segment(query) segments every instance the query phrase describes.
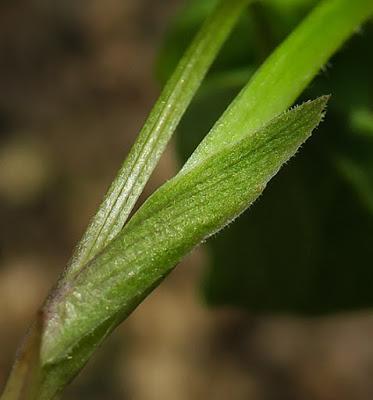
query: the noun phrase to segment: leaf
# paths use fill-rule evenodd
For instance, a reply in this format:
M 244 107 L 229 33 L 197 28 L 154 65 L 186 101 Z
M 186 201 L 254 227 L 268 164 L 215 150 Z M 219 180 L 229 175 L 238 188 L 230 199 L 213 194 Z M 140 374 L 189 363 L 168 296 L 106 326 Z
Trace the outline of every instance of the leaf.
M 296 163 L 292 163 L 282 170 L 270 186 L 261 200 L 254 205 L 251 210 L 228 229 L 209 243 L 210 260 L 203 285 L 206 301 L 213 306 L 236 306 L 253 314 L 284 313 L 321 314 L 371 307 L 373 303 L 373 273 L 370 261 L 373 257 L 373 215 L 368 208 L 362 206 L 359 198 L 351 185 L 342 177 L 325 150 L 333 143 L 334 135 L 330 139 L 330 121 L 328 112 L 328 121 L 312 139 L 298 158 Z M 343 135 L 342 131 L 337 131 L 334 136 Z
M 211 69 L 211 73 L 216 74 L 223 73 L 235 69 L 239 69 L 247 67 L 258 67 L 265 57 L 284 39 L 288 32 L 292 30 L 295 24 L 305 15 L 305 11 L 309 11 L 318 0 L 264 0 L 254 2 L 241 17 L 218 56 Z M 164 83 L 171 74 L 199 25 L 215 5 L 216 0 L 189 0 L 174 19 L 170 25 L 159 53 L 156 68 L 157 78 Z
M 318 315 L 373 307 L 373 271 L 371 267 L 373 231 L 373 142 L 367 130 L 363 132 L 357 128 L 366 124 L 351 124 L 351 110 L 366 110 L 372 99 L 372 58 L 368 51 L 373 35 L 371 23 L 332 59 L 330 70 L 318 76 L 304 96 L 309 96 L 320 91 L 333 93 L 333 100 L 329 106 L 327 122 L 320 127 L 318 134 L 309 141 L 295 162 L 283 169 L 274 180 L 262 198 L 234 224 L 206 245 L 209 256 L 202 287 L 204 298 L 210 306 L 232 306 L 244 309 L 251 314 L 288 313 Z M 203 114 L 205 110 L 201 103 L 198 111 Z M 179 141 L 186 141 L 185 137 L 178 137 Z M 190 122 L 195 118 L 189 115 Z M 220 99 L 215 95 L 215 102 Z
M 369 120 L 367 111 L 372 103 L 372 78 L 373 58 L 370 49 L 373 36 L 372 24 L 368 25 L 346 46 L 333 59 L 330 66 L 315 80 L 302 97 L 309 97 L 321 92 L 333 94 L 327 121 L 322 127 L 322 132 L 307 145 L 300 158 L 280 173 L 258 204 L 234 224 L 206 246 L 210 256 L 203 285 L 204 295 L 209 304 L 214 306 L 229 305 L 243 308 L 252 313 L 264 313 L 283 312 L 317 314 L 372 306 L 373 298 L 370 294 L 373 280 L 369 262 L 372 258 L 371 244 L 373 228 L 371 218 L 373 207 L 373 142 L 368 132 Z M 223 106 L 232 95 L 229 90 L 216 91 L 199 100 L 197 105 L 189 110 L 181 124 L 177 141 L 182 160 L 186 160 L 207 130 L 202 115 L 210 122 L 220 113 Z M 359 121 L 352 124 L 350 118 L 359 109 Z M 365 110 L 361 123 L 361 110 Z
M 358 27 L 365 20 L 373 14 L 373 2 L 369 0 L 332 0 L 321 2 L 271 55 L 256 73 L 224 113 L 184 165 L 183 170 L 187 170 L 205 158 L 210 153 L 226 145 L 227 141 L 234 141 L 254 131 L 290 106 L 315 76 L 330 57 L 341 45 Z M 323 32 L 321 41 L 318 32 Z
M 158 55 L 156 67 L 156 74 L 159 80 L 163 83 L 170 76 L 188 43 L 190 39 L 195 33 L 200 24 L 213 7 L 216 0 L 192 0 L 187 2 L 170 27 Z M 211 74 L 218 74 L 226 71 L 233 67 L 244 67 L 258 60 L 256 48 L 258 40 L 255 18 L 253 14 L 253 8 L 258 6 L 258 1 L 252 1 L 250 5 L 240 17 L 226 42 L 219 53 L 211 68 Z
M 50 378 L 55 368 L 59 369 L 58 377 L 72 377 L 86 360 L 81 358 L 81 349 L 84 345 L 84 340 L 97 344 L 165 277 L 179 260 L 201 242 L 225 226 L 246 209 L 262 192 L 268 182 L 278 170 L 297 150 L 321 119 L 327 98 L 322 97 L 281 115 L 253 134 L 221 149 L 192 169 L 173 178 L 154 193 L 137 212 L 105 251 L 92 260 L 76 277 L 73 282 L 67 282 L 50 302 L 46 310 L 51 317 L 47 322 L 41 353 L 42 363 Z M 75 365 L 70 361 L 75 359 Z
M 223 227 L 253 202 L 283 162 L 293 154 L 301 142 L 308 136 L 307 125 L 309 130 L 318 122 L 324 98 L 271 120 L 293 102 L 327 59 L 372 11 L 373 5 L 370 1 L 325 0 L 272 56 L 258 72 L 219 122 L 221 128 L 213 130 L 211 143 L 204 147 L 205 153 L 197 151 L 194 156 L 195 166 L 190 164 L 172 180 L 158 190 L 140 209 L 121 231 L 121 227 L 127 216 L 122 211 L 122 200 L 118 208 L 110 206 L 98 215 L 99 224 L 93 226 L 93 235 L 83 242 L 83 252 L 76 257 L 77 262 L 51 294 L 44 308 L 46 319 L 43 331 L 41 347 L 42 377 L 38 400 L 52 399 L 82 367 L 95 349 L 103 340 L 171 270 L 176 262 L 202 240 Z M 112 209 L 124 219 L 106 220 Z M 321 31 L 326 33 L 322 47 L 318 36 Z M 96 246 L 96 238 L 102 234 L 102 245 Z M 106 233 L 120 232 L 112 240 Z M 111 197 L 116 204 L 117 195 Z M 259 76 L 264 80 L 261 87 Z M 305 51 L 300 58 L 299 51 Z M 217 137 L 214 132 L 221 130 Z
M 136 141 L 111 186 L 98 211 L 90 223 L 77 248 L 65 273 L 64 279 L 71 279 L 90 260 L 103 249 L 121 230 L 158 161 L 177 125 L 193 97 L 206 73 L 244 8 L 251 0 L 221 0 L 206 21 L 180 61 L 174 72 L 152 110 Z

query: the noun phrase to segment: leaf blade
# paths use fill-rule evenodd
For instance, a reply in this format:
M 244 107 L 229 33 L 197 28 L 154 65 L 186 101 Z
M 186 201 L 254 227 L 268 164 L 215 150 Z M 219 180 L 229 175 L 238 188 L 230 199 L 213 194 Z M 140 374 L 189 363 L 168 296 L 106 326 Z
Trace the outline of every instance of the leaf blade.
M 91 221 L 78 246 L 64 275 L 64 279 L 70 279 L 91 259 L 103 249 L 121 230 L 175 129 L 182 116 L 192 99 L 206 73 L 244 8 L 251 0 L 222 0 L 205 22 L 203 26 L 179 63 L 151 112 L 145 124 L 111 186 L 96 214 Z
M 119 316 L 121 320 L 132 311 L 137 305 L 170 271 L 179 260 L 195 246 L 230 222 L 249 206 L 261 193 L 267 183 L 278 170 L 297 150 L 322 118 L 327 98 L 323 97 L 311 102 L 306 103 L 280 116 L 255 134 L 221 150 L 185 174 L 177 176 L 164 185 L 148 199 L 114 241 L 77 276 L 73 287 L 69 285 L 49 308 L 48 313 L 54 316 L 48 322 L 43 340 L 42 357 L 44 365 L 58 365 L 73 356 L 71 352 L 84 335 L 90 336 L 104 321 Z
M 320 2 L 292 33 L 288 37 L 268 58 L 234 100 L 184 165 L 182 173 L 192 167 L 218 148 L 226 145 L 227 142 L 236 140 L 259 128 L 291 105 L 324 65 L 330 57 L 358 28 L 364 21 L 373 15 L 373 2 L 369 0 L 359 0 L 352 2 L 348 0 L 325 0 Z M 319 35 L 321 31 L 323 35 L 322 41 Z

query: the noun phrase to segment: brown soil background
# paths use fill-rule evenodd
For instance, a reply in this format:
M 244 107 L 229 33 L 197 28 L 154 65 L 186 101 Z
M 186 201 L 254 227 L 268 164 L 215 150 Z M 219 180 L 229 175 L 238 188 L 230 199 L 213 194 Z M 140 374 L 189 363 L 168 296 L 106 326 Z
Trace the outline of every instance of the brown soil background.
M 159 88 L 153 77 L 154 60 L 168 22 L 181 4 L 181 0 L 93 0 L 89 1 L 5 0 L 0 3 L 0 353 L 0 388 L 4 385 L 17 345 L 34 313 L 64 265 L 127 151 L 159 92 Z M 206 254 L 203 247 L 188 257 L 174 272 L 111 337 L 65 394 L 64 399 L 203 400 L 364 400 L 373 399 L 373 345 L 373 314 L 368 312 L 315 319 L 306 319 L 283 316 L 259 318 L 230 309 L 206 309 L 198 294 L 198 283 Z M 147 189 L 147 194 L 176 171 L 178 165 L 171 143 Z

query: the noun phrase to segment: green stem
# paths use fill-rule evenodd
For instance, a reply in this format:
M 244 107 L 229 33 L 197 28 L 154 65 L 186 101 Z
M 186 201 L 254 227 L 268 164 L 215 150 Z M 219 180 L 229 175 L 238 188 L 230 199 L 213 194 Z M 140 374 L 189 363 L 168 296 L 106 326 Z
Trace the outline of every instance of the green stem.
M 120 232 L 167 144 L 181 118 L 196 92 L 211 65 L 249 0 L 222 0 L 208 18 L 184 55 L 153 108 L 143 128 L 139 134 L 132 148 L 99 209 L 89 226 L 76 250 L 69 267 L 65 273 L 65 277 L 70 278 L 74 275 L 91 259 L 97 254 Z

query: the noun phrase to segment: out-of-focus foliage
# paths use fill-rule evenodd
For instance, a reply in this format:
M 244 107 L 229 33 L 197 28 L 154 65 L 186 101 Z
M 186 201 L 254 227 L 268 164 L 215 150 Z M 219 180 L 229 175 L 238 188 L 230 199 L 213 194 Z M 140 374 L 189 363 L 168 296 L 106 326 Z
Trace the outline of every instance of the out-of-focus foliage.
M 332 98 L 326 123 L 321 126 L 320 131 L 305 147 L 295 163 L 288 165 L 275 179 L 262 198 L 234 224 L 209 243 L 210 263 L 204 283 L 204 291 L 207 301 L 214 305 L 228 304 L 246 308 L 252 312 L 295 312 L 318 313 L 373 306 L 373 272 L 372 268 L 373 244 L 373 55 L 371 49 L 373 38 L 373 25 L 369 22 L 332 60 L 303 94 L 306 99 L 321 93 L 332 93 Z M 286 1 L 268 0 L 252 6 L 243 18 L 213 67 L 206 81 L 182 122 L 178 133 L 178 150 L 185 161 L 217 118 L 262 61 L 309 10 L 316 1 L 298 0 Z M 191 1 L 175 23 L 161 51 L 157 74 L 162 80 L 168 76 L 188 40 L 214 1 Z

